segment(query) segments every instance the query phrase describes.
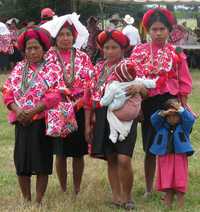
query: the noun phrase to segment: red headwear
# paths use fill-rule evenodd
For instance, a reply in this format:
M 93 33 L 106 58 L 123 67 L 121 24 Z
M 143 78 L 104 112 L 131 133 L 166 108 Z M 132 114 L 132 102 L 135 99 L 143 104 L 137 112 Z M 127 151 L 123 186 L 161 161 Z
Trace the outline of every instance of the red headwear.
M 54 16 L 55 14 L 55 12 L 50 8 L 45 8 L 41 10 L 41 16 L 42 20 L 44 18 L 50 17 L 49 18 Z
M 118 78 L 116 79 L 122 82 L 126 82 L 134 80 L 136 76 L 135 64 L 132 62 L 130 62 L 126 60 L 122 60 L 117 66 L 115 66 L 114 70 L 115 76 Z
M 23 51 L 25 51 L 26 42 L 31 39 L 35 39 L 39 41 L 45 51 L 47 51 L 51 46 L 51 37 L 48 31 L 44 30 L 46 29 L 35 27 L 37 28 L 30 28 L 28 29 L 24 32 L 18 37 L 18 44 L 19 48 Z
M 73 24 L 71 25 L 66 21 L 64 25 L 63 25 L 61 29 L 64 28 L 65 28 L 69 29 L 72 33 L 74 40 L 77 38 L 78 33 L 76 29 Z
M 149 28 L 149 21 L 151 17 L 154 13 L 158 11 L 164 15 L 168 21 L 171 26 L 175 24 L 176 22 L 176 21 L 172 12 L 165 8 L 160 7 L 156 7 L 158 8 L 150 9 L 144 14 L 142 22 L 143 26 L 147 29 Z
M 106 42 L 107 41 L 111 39 L 113 40 L 120 45 L 123 49 L 128 47 L 129 45 L 129 41 L 128 37 L 121 32 L 117 30 L 114 30 L 109 32 L 107 31 L 102 31 L 97 37 L 97 44 L 98 44 L 100 48 L 104 48 L 103 47 Z

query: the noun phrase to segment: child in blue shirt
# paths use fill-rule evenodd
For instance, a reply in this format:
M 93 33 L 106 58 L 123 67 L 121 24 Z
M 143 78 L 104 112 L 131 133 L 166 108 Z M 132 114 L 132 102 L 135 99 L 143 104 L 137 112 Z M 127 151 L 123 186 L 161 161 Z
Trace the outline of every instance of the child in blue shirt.
M 190 133 L 195 120 L 194 115 L 189 111 L 181 106 L 177 99 L 173 98 L 166 101 L 165 105 L 164 110 L 157 111 L 151 116 L 151 120 L 152 124 L 156 131 L 156 135 L 153 143 L 150 149 L 150 152 L 155 155 L 157 155 L 157 170 L 156 189 L 166 193 L 164 200 L 167 207 L 171 207 L 175 195 L 177 196 L 178 206 L 183 208 L 184 202 L 184 195 L 187 190 L 188 178 L 188 161 L 187 156 L 193 155 L 193 150 L 190 141 Z

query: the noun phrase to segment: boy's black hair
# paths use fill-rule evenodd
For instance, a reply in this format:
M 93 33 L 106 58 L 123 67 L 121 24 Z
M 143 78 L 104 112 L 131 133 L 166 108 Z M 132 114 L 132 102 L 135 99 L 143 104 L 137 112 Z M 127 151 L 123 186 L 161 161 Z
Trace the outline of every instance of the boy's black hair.
M 164 110 L 167 110 L 171 108 L 173 103 L 177 103 L 180 101 L 178 99 L 174 97 L 175 98 L 171 98 L 165 101 L 163 106 Z

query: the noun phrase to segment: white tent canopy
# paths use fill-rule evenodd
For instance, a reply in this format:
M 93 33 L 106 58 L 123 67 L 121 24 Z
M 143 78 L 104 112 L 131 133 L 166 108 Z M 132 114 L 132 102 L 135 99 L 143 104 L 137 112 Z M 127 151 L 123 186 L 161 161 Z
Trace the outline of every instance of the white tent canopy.
M 84 3 L 84 1 L 87 2 L 92 2 L 101 3 L 99 2 L 106 3 L 117 3 L 115 4 L 124 3 L 163 3 L 161 2 L 166 3 L 175 3 L 179 4 L 177 3 L 184 4 L 191 3 L 189 4 L 194 3 L 199 3 L 200 5 L 200 0 L 82 0 Z

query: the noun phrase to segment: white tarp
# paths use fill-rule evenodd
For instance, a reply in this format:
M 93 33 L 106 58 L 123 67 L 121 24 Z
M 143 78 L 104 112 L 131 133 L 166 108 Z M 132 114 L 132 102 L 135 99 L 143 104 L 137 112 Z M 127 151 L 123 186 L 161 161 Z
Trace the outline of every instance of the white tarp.
M 200 0 L 82 0 L 82 2 L 94 2 L 101 3 L 99 2 L 108 3 L 117 3 L 115 4 L 122 3 L 135 3 L 133 2 L 138 3 L 163 3 L 161 2 L 168 3 L 178 3 L 176 4 L 181 3 L 179 4 L 183 3 L 181 4 L 186 3 L 199 3 L 200 5 Z

